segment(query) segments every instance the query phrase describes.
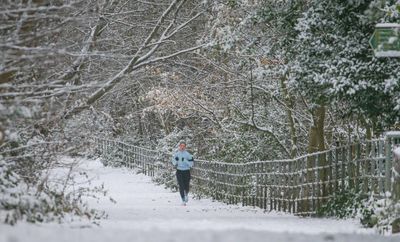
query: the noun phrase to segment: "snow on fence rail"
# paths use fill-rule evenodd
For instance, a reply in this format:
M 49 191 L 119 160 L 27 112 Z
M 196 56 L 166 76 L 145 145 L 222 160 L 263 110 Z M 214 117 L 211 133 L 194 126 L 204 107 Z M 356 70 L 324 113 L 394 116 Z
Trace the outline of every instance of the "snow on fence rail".
M 196 193 L 206 195 L 229 204 L 238 204 L 256 206 L 261 208 L 288 212 L 298 215 L 314 215 L 319 207 L 337 194 L 346 191 L 353 191 L 368 196 L 384 197 L 391 191 L 392 183 L 392 150 L 400 144 L 400 134 L 393 133 L 384 138 L 370 141 L 360 144 L 353 144 L 339 147 L 329 150 L 300 157 L 294 159 L 250 162 L 246 163 L 230 163 L 210 161 L 195 159 L 195 165 L 192 169 L 193 189 Z M 104 157 L 110 154 L 114 154 L 119 157 L 122 165 L 131 168 L 135 167 L 141 169 L 146 175 L 153 176 L 161 170 L 173 169 L 169 160 L 170 155 L 128 144 L 119 141 L 100 138 L 94 138 L 95 149 Z M 113 159 L 117 157 L 107 157 Z

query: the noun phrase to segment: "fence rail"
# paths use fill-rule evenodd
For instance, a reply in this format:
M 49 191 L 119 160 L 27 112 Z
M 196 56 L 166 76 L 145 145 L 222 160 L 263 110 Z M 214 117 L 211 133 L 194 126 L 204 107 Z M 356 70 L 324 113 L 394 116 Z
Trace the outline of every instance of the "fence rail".
M 195 193 L 206 195 L 229 204 L 238 204 L 256 206 L 264 209 L 284 211 L 299 215 L 314 215 L 320 206 L 339 193 L 346 191 L 354 191 L 367 196 L 385 197 L 387 193 L 391 191 L 392 183 L 392 148 L 400 144 L 400 133 L 395 132 L 394 135 L 388 135 L 383 139 L 372 140 L 364 143 L 338 147 L 327 151 L 311 154 L 293 159 L 283 160 L 261 161 L 245 163 L 230 163 L 200 160 L 195 159 L 195 165 L 192 169 L 192 176 L 193 180 L 192 187 Z M 139 168 L 147 175 L 153 176 L 158 172 L 173 169 L 170 160 L 170 155 L 132 145 L 119 141 L 100 138 L 94 138 L 94 144 L 97 152 L 101 154 L 104 159 L 112 160 L 118 157 L 123 165 L 130 168 Z

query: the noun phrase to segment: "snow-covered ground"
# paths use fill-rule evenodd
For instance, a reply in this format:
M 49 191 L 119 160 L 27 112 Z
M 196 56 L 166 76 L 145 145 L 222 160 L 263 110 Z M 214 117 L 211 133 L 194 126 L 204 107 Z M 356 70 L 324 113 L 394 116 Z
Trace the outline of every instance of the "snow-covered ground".
M 50 223 L 46 224 L 32 224 L 21 222 L 15 226 L 0 224 L 0 242 L 17 242 L 26 241 L 35 242 L 52 241 L 56 242 L 71 241 L 82 241 L 111 242 L 115 241 L 172 242 L 226 242 L 244 241 L 297 242 L 315 242 L 322 241 L 357 242 L 400 241 L 400 236 L 382 236 L 375 234 L 374 230 L 362 228 L 356 220 L 346 220 L 303 218 L 273 212 L 269 213 L 256 208 L 227 205 L 207 199 L 196 200 L 192 199 L 186 207 L 181 205 L 178 193 L 174 193 L 152 183 L 150 178 L 125 168 L 117 168 L 103 167 L 99 161 L 82 160 L 82 166 L 93 179 L 93 185 L 104 183 L 111 197 L 118 202 L 112 203 L 106 196 L 98 201 L 92 199 L 88 200 L 92 207 L 104 210 L 108 213 L 108 219 L 101 220 L 99 226 L 82 222 L 76 222 L 65 224 Z

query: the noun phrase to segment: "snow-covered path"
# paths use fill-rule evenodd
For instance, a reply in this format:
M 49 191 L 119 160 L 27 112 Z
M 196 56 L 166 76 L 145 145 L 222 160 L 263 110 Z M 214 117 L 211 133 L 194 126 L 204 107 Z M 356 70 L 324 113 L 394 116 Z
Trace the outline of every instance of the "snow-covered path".
M 107 199 L 103 199 L 98 202 L 94 200 L 89 200 L 92 206 L 106 211 L 109 215 L 108 219 L 100 221 L 100 226 L 82 226 L 77 223 L 59 225 L 54 223 L 37 225 L 24 223 L 20 223 L 13 227 L 4 224 L 0 225 L 0 242 L 41 241 L 94 241 L 99 242 L 108 241 L 179 242 L 226 242 L 244 241 L 299 242 L 322 241 L 355 242 L 400 241 L 400 236 L 383 237 L 375 234 L 373 230 L 362 229 L 355 220 L 345 220 L 301 218 L 286 214 L 266 213 L 261 210 L 249 207 L 231 206 L 205 199 L 199 200 L 190 200 L 186 207 L 180 205 L 178 193 L 174 193 L 152 183 L 150 178 L 124 168 L 117 168 L 103 167 L 99 161 L 85 161 L 82 166 L 93 179 L 93 184 L 104 184 L 110 196 L 118 202 L 114 204 Z

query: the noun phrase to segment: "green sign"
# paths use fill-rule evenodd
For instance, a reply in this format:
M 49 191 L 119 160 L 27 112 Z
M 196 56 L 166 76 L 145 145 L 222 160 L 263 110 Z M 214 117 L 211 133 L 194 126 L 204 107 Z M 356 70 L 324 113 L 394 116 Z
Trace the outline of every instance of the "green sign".
M 372 37 L 371 37 L 369 42 L 374 51 L 376 57 L 400 57 L 400 24 L 390 23 L 383 23 L 381 24 L 377 24 L 374 32 Z

